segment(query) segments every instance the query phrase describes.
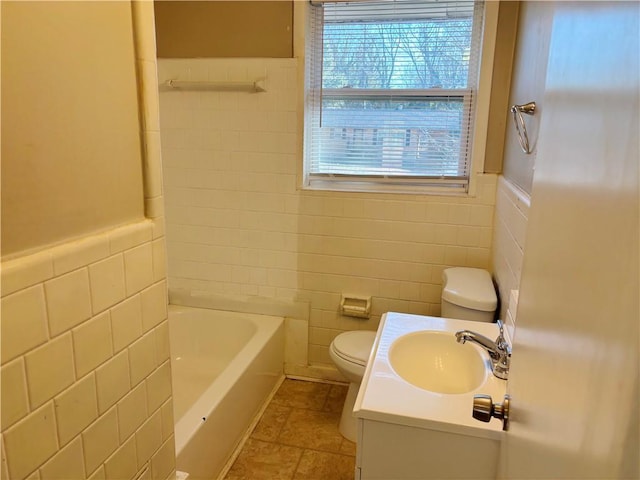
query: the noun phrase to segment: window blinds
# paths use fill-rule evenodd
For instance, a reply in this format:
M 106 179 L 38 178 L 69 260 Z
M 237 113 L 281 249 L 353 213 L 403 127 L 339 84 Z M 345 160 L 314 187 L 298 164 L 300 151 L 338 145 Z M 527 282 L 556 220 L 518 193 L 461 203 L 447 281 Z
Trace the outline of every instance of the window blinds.
M 474 94 L 476 88 L 482 23 L 482 5 L 471 1 L 453 1 L 379 0 L 369 1 L 325 3 L 311 8 L 307 54 L 307 102 L 305 132 L 306 181 L 308 185 L 319 180 L 348 181 L 367 180 L 392 182 L 449 183 L 465 187 L 468 178 Z

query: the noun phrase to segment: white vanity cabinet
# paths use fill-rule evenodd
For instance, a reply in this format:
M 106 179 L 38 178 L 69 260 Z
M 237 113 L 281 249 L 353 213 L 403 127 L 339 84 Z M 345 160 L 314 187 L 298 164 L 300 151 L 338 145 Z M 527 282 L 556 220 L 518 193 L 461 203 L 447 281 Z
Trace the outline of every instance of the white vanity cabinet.
M 500 440 L 439 431 L 366 419 L 358 419 L 358 444 L 356 456 L 356 480 L 396 480 L 463 479 L 496 479 Z
M 382 318 L 354 408 L 358 429 L 355 479 L 363 480 L 496 479 L 500 446 L 504 434 L 501 421 L 495 418 L 486 424 L 472 417 L 474 394 L 489 394 L 495 402 L 501 401 L 506 391 L 506 381 L 492 375 L 489 357 L 470 357 L 469 362 L 485 361 L 486 370 L 472 386 L 460 393 L 446 392 L 446 388 L 423 381 L 419 387 L 405 379 L 413 373 L 429 376 L 433 375 L 433 361 L 445 368 L 446 358 L 437 357 L 437 335 L 452 339 L 447 355 L 456 355 L 456 348 L 476 348 L 469 345 L 458 345 L 455 340 L 457 331 L 472 331 L 489 339 L 497 337 L 498 329 L 496 324 L 389 312 Z M 447 374 L 454 383 L 465 375 L 467 362 Z

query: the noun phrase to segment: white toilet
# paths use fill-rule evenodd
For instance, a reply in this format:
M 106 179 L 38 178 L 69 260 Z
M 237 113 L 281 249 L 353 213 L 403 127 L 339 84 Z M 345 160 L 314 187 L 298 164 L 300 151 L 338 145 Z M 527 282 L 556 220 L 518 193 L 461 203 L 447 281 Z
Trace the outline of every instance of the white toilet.
M 353 414 L 353 410 L 358 392 L 372 348 L 376 334 L 374 331 L 350 331 L 339 334 L 330 345 L 329 353 L 332 360 L 341 374 L 349 380 L 350 384 L 343 408 L 339 428 L 340 433 L 349 440 L 356 442 L 357 430 L 357 423 Z
M 441 307 L 441 317 L 486 322 L 493 322 L 497 304 L 497 298 L 491 275 L 486 270 L 476 268 L 456 267 L 443 270 L 443 287 Z
M 442 317 L 488 322 L 493 321 L 497 304 L 497 297 L 489 272 L 481 269 L 460 267 L 446 269 L 443 274 Z M 349 388 L 342 412 L 339 429 L 341 434 L 349 440 L 356 442 L 357 432 L 357 422 L 353 414 L 356 397 L 365 371 L 367 362 L 375 339 L 376 332 L 370 331 L 350 331 L 339 334 L 332 342 L 329 350 L 330 356 L 336 367 L 350 382 Z

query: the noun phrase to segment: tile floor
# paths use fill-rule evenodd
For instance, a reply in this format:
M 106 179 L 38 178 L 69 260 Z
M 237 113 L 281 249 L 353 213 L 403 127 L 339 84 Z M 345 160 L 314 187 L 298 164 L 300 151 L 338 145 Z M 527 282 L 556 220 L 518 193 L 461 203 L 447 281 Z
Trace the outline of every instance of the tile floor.
M 285 379 L 270 403 L 224 480 L 353 480 L 355 464 L 355 444 L 343 438 L 338 431 L 338 426 L 342 407 L 347 391 L 347 385 L 336 385 L 289 379 Z

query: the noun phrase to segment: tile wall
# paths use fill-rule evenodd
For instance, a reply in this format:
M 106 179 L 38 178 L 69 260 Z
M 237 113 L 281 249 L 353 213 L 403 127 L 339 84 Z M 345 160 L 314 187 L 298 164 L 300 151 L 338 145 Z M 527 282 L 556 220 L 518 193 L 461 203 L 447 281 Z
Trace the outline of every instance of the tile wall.
M 171 79 L 204 81 L 243 81 L 265 78 L 266 93 L 160 91 L 160 102 L 170 288 L 183 288 L 232 297 L 256 297 L 306 302 L 310 305 L 308 351 L 310 365 L 331 365 L 327 348 L 334 337 L 344 330 L 376 329 L 382 313 L 392 310 L 422 314 L 440 314 L 441 271 L 448 266 L 471 266 L 489 269 L 496 184 L 496 175 L 476 175 L 475 195 L 468 197 L 323 192 L 298 189 L 301 137 L 297 79 L 299 66 L 294 59 L 158 59 L 159 84 Z M 360 320 L 338 314 L 341 293 L 367 295 L 373 298 L 373 314 L 370 320 Z
M 523 191 L 505 177 L 500 175 L 497 189 L 495 222 L 492 251 L 492 268 L 499 290 L 501 301 L 500 318 L 515 320 L 516 309 L 517 305 L 511 305 L 517 302 L 517 293 L 519 289 L 528 216 L 530 201 L 529 195 Z M 511 317 L 507 316 L 509 311 Z
M 166 287 L 166 260 L 164 239 L 152 220 L 146 220 L 2 263 L 1 337 L 2 479 L 61 479 L 170 478 L 175 469 Z

